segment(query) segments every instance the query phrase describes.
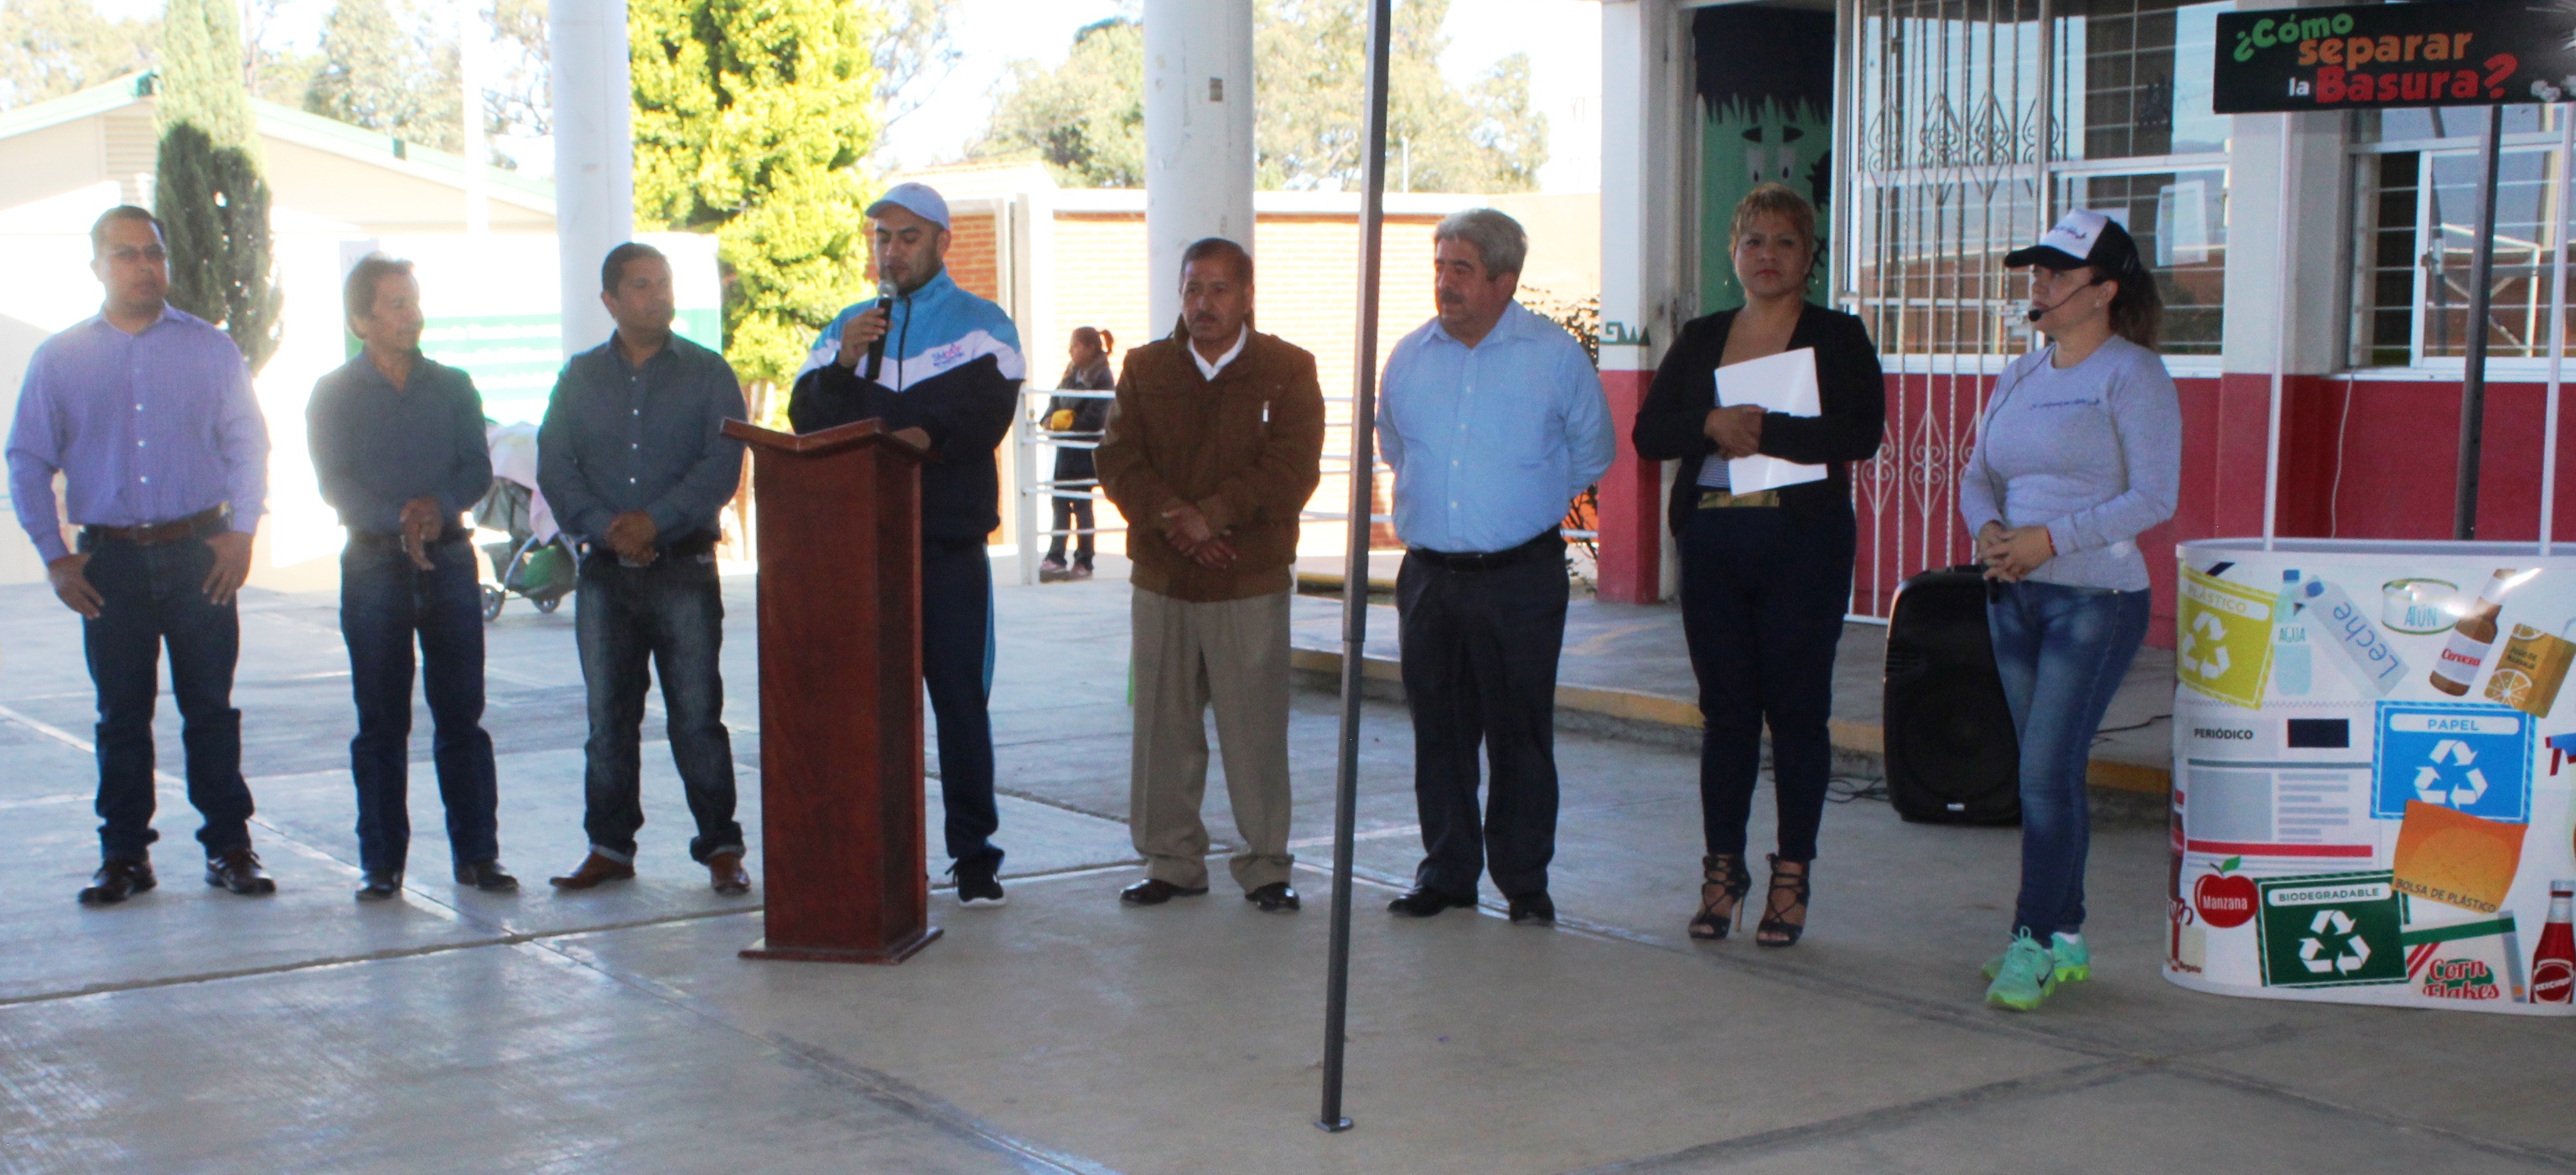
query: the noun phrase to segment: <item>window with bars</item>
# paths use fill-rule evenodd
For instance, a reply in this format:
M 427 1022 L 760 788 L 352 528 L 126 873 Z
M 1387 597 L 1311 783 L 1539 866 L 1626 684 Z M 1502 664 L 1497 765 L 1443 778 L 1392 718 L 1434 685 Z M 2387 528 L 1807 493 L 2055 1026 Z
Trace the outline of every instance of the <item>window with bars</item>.
M 1858 101 L 1862 119 L 1853 284 L 1882 351 L 1897 355 L 2002 356 L 2022 350 L 2024 277 L 2002 269 L 2002 254 L 2034 240 L 2040 228 L 2032 185 L 2038 168 L 2038 24 L 2027 6 L 1954 0 L 1865 3 Z M 2171 0 L 2092 0 L 2061 5 L 2053 30 L 2054 102 L 2047 167 L 2054 211 L 2089 206 L 2120 220 L 2136 239 L 2166 302 L 2165 350 L 2170 356 L 2215 355 L 2220 351 L 2226 244 L 2228 118 L 2212 113 L 2209 86 L 2215 51 L 2215 18 L 2229 3 L 2178 4 Z
M 2355 115 L 2353 291 L 2350 362 L 2360 367 L 2452 367 L 2466 355 L 2480 207 L 2485 112 L 2433 108 L 2360 112 Z M 2497 206 L 2486 330 L 2490 359 L 2505 363 L 2541 361 L 2548 355 L 2551 269 L 2566 237 L 2567 210 L 2558 206 L 2556 178 L 2566 163 L 2557 158 L 2560 108 L 2525 105 L 2505 108 L 2505 140 L 2499 157 Z

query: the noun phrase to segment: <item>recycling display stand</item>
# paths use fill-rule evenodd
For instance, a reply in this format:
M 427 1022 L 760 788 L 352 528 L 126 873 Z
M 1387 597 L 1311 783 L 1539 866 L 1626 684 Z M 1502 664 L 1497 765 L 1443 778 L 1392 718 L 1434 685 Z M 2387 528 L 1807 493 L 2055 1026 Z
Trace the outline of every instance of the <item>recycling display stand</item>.
M 2230 995 L 2547 1015 L 2574 1015 L 2563 934 L 2548 934 L 2552 883 L 2576 878 L 2576 827 L 2571 827 L 2571 783 L 2576 783 L 2576 702 L 2561 697 L 2576 650 L 2576 556 L 2540 553 L 2535 544 L 2228 539 L 2180 545 L 2170 919 L 2165 975 L 2186 988 Z M 2492 590 L 2503 597 L 2490 644 L 2453 629 Z

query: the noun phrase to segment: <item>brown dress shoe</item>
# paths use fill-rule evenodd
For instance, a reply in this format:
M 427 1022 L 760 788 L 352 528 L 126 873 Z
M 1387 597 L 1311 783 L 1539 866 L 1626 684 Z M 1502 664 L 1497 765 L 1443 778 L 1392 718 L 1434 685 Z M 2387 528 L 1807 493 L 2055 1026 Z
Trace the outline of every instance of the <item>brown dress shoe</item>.
M 224 888 L 235 894 L 247 896 L 275 893 L 275 883 L 262 868 L 254 851 L 245 845 L 209 859 L 206 868 L 206 881 L 209 886 Z
M 555 888 L 567 890 L 587 890 L 608 881 L 631 879 L 636 875 L 632 864 L 618 862 L 594 852 L 587 855 L 574 872 L 568 876 L 553 877 L 549 880 Z
M 743 866 L 741 854 L 728 852 L 713 854 L 707 862 L 713 890 L 718 894 L 732 896 L 749 893 L 751 882 Z
M 92 884 L 79 892 L 78 901 L 84 905 L 111 905 L 121 902 L 134 894 L 150 890 L 158 883 L 148 861 L 140 859 L 110 858 L 105 860 L 93 876 Z

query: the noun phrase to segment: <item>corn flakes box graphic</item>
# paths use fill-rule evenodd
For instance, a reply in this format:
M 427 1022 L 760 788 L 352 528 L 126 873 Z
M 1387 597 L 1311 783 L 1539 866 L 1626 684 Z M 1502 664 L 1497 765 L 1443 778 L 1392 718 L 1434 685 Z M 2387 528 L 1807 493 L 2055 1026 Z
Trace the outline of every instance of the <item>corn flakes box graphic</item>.
M 2285 877 L 2257 882 L 2263 984 L 2268 987 L 2316 987 L 2403 983 L 2406 977 L 2401 931 L 2400 898 L 2387 871 Z
M 2458 921 L 2448 913 L 2436 916 L 2445 920 L 2424 925 L 2408 924 L 2399 940 L 2406 953 L 2406 982 L 2415 995 L 2431 1000 L 2471 1003 L 2494 1002 L 2527 1003 L 2530 997 L 2521 938 L 2516 921 L 2510 914 L 2484 920 Z M 2440 906 L 2409 900 L 2404 904 L 2411 916 L 2422 917 Z
M 2168 886 L 2160 967 L 2167 981 L 2198 992 L 2239 997 L 2542 1017 L 2576 1016 L 2576 1005 L 2542 997 L 2563 990 L 2565 926 L 2551 922 L 2553 881 L 2576 877 L 2576 719 L 2567 718 L 2561 661 L 2576 672 L 2576 544 L 2544 555 L 2531 544 L 2215 538 L 2177 544 Z M 2417 591 L 2400 601 L 2387 588 L 2487 584 L 2504 567 L 2521 576 L 2498 616 L 2475 606 L 2476 590 Z

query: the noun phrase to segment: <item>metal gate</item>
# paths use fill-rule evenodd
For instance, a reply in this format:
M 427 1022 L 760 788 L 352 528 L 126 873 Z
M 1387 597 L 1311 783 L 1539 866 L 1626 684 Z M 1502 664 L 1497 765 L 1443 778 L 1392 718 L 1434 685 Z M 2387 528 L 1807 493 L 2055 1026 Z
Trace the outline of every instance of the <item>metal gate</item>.
M 1853 469 L 1859 548 L 1851 613 L 1885 618 L 1898 581 L 1915 571 L 1965 562 L 1973 552 L 1956 507 L 1958 478 L 1995 375 L 2029 344 L 2020 281 L 2002 265 L 2002 255 L 2035 239 L 2047 215 L 2044 167 L 2063 123 L 2052 97 L 2064 80 L 2054 68 L 2053 17 L 2047 0 L 1849 0 L 1839 79 L 1844 172 L 1839 297 L 1870 328 L 1888 377 L 1886 438 L 1878 457 Z

